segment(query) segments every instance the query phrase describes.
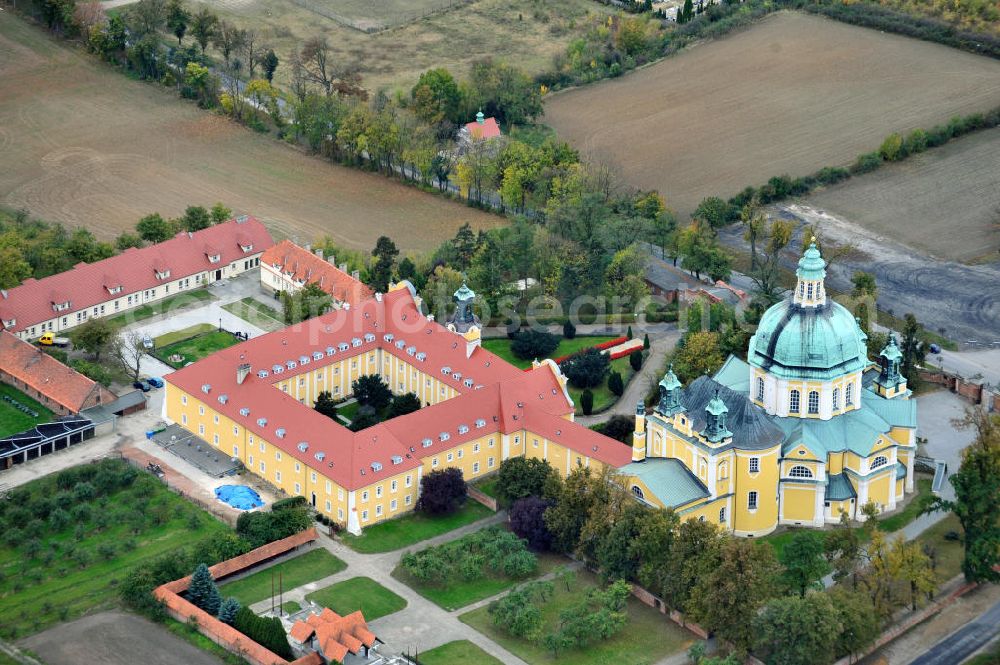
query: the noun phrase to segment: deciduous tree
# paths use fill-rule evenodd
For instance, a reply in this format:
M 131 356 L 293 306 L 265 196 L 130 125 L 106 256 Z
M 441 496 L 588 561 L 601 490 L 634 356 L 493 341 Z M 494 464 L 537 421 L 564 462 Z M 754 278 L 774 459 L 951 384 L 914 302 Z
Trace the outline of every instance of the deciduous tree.
M 798 594 L 801 598 L 805 597 L 807 590 L 817 585 L 820 581 L 830 570 L 830 566 L 824 557 L 824 542 L 821 534 L 806 530 L 802 530 L 795 533 L 790 542 L 786 544 L 781 553 L 780 560 L 784 567 L 782 575 L 788 587 Z
M 330 391 L 321 391 L 317 396 L 314 406 L 315 410 L 333 420 L 337 421 L 337 409 L 335 400 L 332 397 Z
M 461 469 L 454 467 L 433 471 L 421 478 L 421 488 L 420 497 L 417 502 L 416 509 L 422 512 L 432 515 L 448 514 L 457 509 L 466 498 L 467 490 Z
M 819 665 L 834 661 L 834 649 L 843 626 L 840 620 L 840 614 L 827 593 L 812 593 L 807 596 L 778 598 L 768 602 L 752 621 L 754 653 L 770 665 Z

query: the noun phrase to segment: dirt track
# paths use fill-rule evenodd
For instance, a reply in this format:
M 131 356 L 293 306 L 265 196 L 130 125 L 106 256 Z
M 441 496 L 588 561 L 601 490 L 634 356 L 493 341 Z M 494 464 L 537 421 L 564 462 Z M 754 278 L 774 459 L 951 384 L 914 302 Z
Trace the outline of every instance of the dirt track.
M 379 177 L 318 160 L 177 99 L 174 93 L 156 85 L 132 81 L 93 58 L 53 39 L 8 12 L 0 12 L 0 205 L 27 209 L 34 215 L 74 226 L 83 225 L 106 238 L 134 225 L 140 217 L 154 211 L 175 217 L 189 205 L 223 202 L 239 212 L 256 214 L 278 234 L 306 242 L 326 233 L 345 245 L 369 249 L 379 235 L 390 235 L 403 250 L 430 249 L 451 236 L 466 220 L 479 228 L 502 224 L 501 219 Z
M 554 95 L 547 100 L 545 121 L 585 154 L 610 163 L 633 186 L 659 189 L 682 216 L 687 216 L 704 196 L 730 196 L 748 185 L 758 185 L 774 174 L 806 175 L 823 166 L 848 164 L 860 153 L 876 149 L 887 134 L 945 121 L 953 115 L 985 110 L 1000 104 L 1000 62 L 934 44 L 849 25 L 814 16 L 787 12 L 774 15 L 743 32 L 698 46 L 625 77 Z
M 110 611 L 87 616 L 78 620 L 52 628 L 22 641 L 21 645 L 36 653 L 46 665 L 134 665 L 138 663 L 145 665 L 222 665 L 222 661 L 184 641 L 161 626 L 135 615 L 118 611 Z

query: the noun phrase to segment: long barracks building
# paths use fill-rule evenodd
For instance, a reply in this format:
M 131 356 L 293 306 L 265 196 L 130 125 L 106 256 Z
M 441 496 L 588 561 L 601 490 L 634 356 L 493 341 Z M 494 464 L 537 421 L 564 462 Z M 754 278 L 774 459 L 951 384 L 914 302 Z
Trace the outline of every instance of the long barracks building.
M 515 456 L 541 457 L 565 475 L 576 465 L 622 467 L 630 462 L 631 448 L 572 422 L 574 409 L 561 373 L 552 361 L 539 362 L 531 371 L 521 371 L 480 346 L 480 324 L 470 311 L 474 294 L 464 286 L 457 294 L 458 310 L 446 327 L 423 316 L 412 288 L 404 282 L 388 293 L 226 349 L 167 376 L 164 417 L 197 434 L 288 494 L 304 496 L 316 509 L 356 533 L 363 528 L 414 509 L 422 476 L 436 469 L 459 467 L 468 481 L 495 471 L 503 460 Z M 362 375 L 380 375 L 396 394 L 414 392 L 424 408 L 355 433 L 312 409 L 319 392 L 328 391 L 337 399 L 349 396 L 352 382 Z

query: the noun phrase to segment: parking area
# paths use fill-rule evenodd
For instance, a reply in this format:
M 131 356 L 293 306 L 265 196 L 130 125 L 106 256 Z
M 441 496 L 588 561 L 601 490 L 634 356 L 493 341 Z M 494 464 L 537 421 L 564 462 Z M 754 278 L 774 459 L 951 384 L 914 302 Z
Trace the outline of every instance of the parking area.
M 166 450 L 176 455 L 207 474 L 215 478 L 222 478 L 233 473 L 238 470 L 239 464 L 232 458 L 222 453 L 206 441 L 175 424 L 153 435 L 152 440 Z

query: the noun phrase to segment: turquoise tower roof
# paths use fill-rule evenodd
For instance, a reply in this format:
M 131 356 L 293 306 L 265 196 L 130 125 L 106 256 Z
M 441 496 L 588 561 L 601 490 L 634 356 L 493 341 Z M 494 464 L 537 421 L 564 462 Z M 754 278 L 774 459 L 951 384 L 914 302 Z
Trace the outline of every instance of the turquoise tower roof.
M 470 289 L 464 281 L 462 285 L 453 295 L 457 301 L 464 301 L 473 300 L 475 297 L 475 292 Z
M 795 379 L 829 379 L 863 369 L 867 364 L 867 348 L 864 335 L 851 313 L 839 303 L 830 301 L 821 307 L 807 308 L 800 307 L 787 300 L 770 307 L 762 317 L 756 333 L 751 339 L 748 350 L 748 362 L 780 378 Z
M 796 274 L 799 279 L 810 281 L 824 279 L 826 263 L 821 254 L 814 241 L 813 241 L 806 250 L 798 263 Z

